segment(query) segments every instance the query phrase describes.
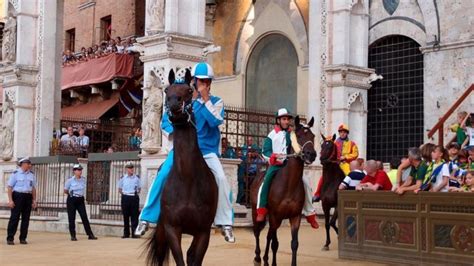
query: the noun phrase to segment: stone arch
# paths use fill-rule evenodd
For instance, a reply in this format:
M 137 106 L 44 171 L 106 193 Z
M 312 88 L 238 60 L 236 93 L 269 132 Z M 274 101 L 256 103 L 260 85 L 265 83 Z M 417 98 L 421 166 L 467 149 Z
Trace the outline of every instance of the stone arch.
M 381 27 L 381 24 L 376 26 L 369 31 L 369 46 L 375 43 L 379 40 L 385 37 L 392 35 L 402 35 L 410 38 L 416 41 L 422 47 L 426 45 L 427 41 L 426 42 L 427 37 L 426 33 L 420 29 L 420 28 L 409 22 L 400 20 L 391 20 L 383 23 L 383 27 L 390 29 L 390 31 L 378 31 L 376 27 Z
M 383 9 L 381 2 L 377 2 L 370 3 L 370 9 L 371 20 L 369 30 L 369 44 L 373 44 L 375 41 L 387 36 L 394 35 L 403 35 L 409 37 L 422 46 L 429 44 L 429 41 L 433 39 L 431 31 L 432 33 L 433 16 L 435 19 L 436 24 L 436 15 L 434 14 L 431 16 L 427 17 L 427 11 L 428 7 L 427 2 L 432 2 L 430 1 L 411 1 L 401 2 L 393 14 L 388 14 L 387 11 Z M 427 30 L 427 26 L 430 28 Z
M 438 36 L 438 40 L 441 38 L 440 33 L 440 22 L 438 8 L 435 0 L 431 1 L 417 1 L 422 14 L 424 20 L 424 24 L 426 31 L 425 30 L 426 38 L 426 44 L 430 45 L 433 41 L 433 35 Z
M 303 18 L 297 5 L 291 0 L 261 0 L 251 6 L 237 38 L 234 59 L 234 73 L 239 75 L 243 70 L 243 66 L 246 66 L 250 53 L 257 42 L 265 36 L 274 33 L 279 33 L 285 35 L 293 44 L 297 52 L 299 65 L 305 65 L 309 63 L 308 50 L 308 38 L 306 29 Z

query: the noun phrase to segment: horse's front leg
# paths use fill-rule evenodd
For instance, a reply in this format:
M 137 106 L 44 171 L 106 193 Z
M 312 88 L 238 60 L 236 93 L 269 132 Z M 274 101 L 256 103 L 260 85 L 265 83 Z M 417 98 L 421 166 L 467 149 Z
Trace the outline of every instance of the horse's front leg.
M 181 230 L 170 225 L 165 225 L 165 233 L 169 243 L 169 246 L 172 252 L 174 260 L 175 260 L 177 266 L 185 266 L 181 246 L 181 238 L 182 234 Z
M 268 261 L 269 257 L 269 253 L 270 243 L 271 245 L 273 238 L 274 233 L 275 235 L 275 230 L 272 226 L 271 223 L 267 234 L 267 241 L 264 255 L 263 257 L 264 265 L 267 266 L 269 265 Z
M 326 243 L 322 249 L 322 251 L 327 251 L 329 250 L 329 246 L 331 242 L 330 239 L 330 221 L 329 217 L 330 215 L 330 207 L 324 205 L 324 202 L 323 204 L 323 210 L 325 218 L 326 239 Z
M 273 230 L 273 234 L 271 246 L 273 254 L 272 266 L 276 266 L 277 265 L 276 260 L 277 262 L 277 253 L 279 246 L 279 244 L 277 236 L 277 231 L 280 226 L 282 222 L 282 220 L 280 219 L 278 219 L 273 216 L 274 217 L 270 217 L 270 229 Z
M 292 239 L 291 243 L 292 255 L 292 266 L 296 266 L 297 264 L 297 252 L 299 244 L 298 239 L 298 234 L 300 226 L 301 218 L 301 216 L 299 215 L 290 219 L 291 229 L 291 233 Z

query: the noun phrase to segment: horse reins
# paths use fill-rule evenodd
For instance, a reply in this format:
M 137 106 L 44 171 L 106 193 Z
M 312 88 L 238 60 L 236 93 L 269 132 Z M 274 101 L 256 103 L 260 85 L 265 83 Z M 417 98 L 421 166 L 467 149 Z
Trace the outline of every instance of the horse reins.
M 197 127 L 195 123 L 192 119 L 192 115 L 191 115 L 190 111 L 192 107 L 194 100 L 191 99 L 188 103 L 187 103 L 183 101 L 182 107 L 181 109 L 182 113 L 184 113 L 188 116 L 187 121 L 187 123 L 190 123 L 193 127 L 197 129 Z M 171 117 L 173 116 L 167 103 L 165 105 L 168 116 Z M 175 125 L 184 125 L 184 123 L 175 123 Z
M 304 156 L 303 151 L 306 145 L 311 144 L 312 144 L 314 148 L 314 145 L 313 141 L 307 141 L 301 146 L 298 142 L 297 144 L 301 147 L 299 153 L 297 152 L 290 154 L 286 155 L 286 158 L 299 158 L 303 160 L 304 160 Z

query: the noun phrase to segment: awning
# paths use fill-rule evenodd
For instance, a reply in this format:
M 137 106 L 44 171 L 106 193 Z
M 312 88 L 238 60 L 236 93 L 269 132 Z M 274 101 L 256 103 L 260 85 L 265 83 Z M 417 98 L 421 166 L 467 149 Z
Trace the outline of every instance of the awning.
M 106 82 L 118 77 L 123 78 L 133 78 L 133 72 L 134 56 L 126 54 L 111 54 L 100 58 L 94 59 L 85 62 L 81 62 L 74 65 L 69 65 L 62 67 L 62 76 L 61 89 L 64 90 L 70 88 L 77 87 Z
M 67 120 L 77 120 L 81 121 L 86 120 L 95 120 L 99 119 L 108 111 L 118 103 L 119 99 L 117 97 L 112 99 L 106 100 L 98 102 L 94 102 L 85 104 L 81 104 L 73 106 L 66 107 L 61 109 L 61 115 L 62 119 Z

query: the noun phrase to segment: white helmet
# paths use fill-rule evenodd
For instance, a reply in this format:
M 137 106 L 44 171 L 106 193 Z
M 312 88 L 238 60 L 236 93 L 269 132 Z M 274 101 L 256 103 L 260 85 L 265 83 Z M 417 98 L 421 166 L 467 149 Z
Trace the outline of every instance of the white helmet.
M 193 67 L 191 71 L 191 75 L 195 78 L 202 79 L 213 79 L 214 77 L 214 73 L 213 69 L 208 63 L 204 62 L 200 62 L 193 66 Z

